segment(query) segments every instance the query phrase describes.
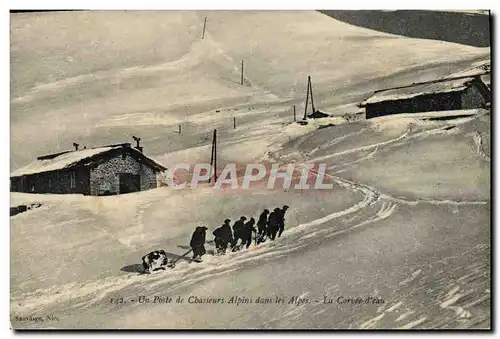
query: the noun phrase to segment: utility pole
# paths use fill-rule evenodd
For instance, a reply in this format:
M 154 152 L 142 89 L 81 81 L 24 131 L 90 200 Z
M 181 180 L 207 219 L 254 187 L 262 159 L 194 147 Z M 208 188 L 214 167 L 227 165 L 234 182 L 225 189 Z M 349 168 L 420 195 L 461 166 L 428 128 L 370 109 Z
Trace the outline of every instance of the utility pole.
M 242 59 L 241 64 L 241 85 L 243 85 L 243 81 L 244 77 L 243 79 L 244 75 L 243 77 L 244 71 L 244 62 Z
M 206 26 L 207 21 L 207 17 L 205 17 L 204 22 L 203 32 L 202 39 L 204 39 Z
M 306 120 L 307 118 L 307 111 L 309 95 L 310 83 L 308 78 L 307 92 L 306 97 L 306 99 L 305 108 L 303 120 Z
M 214 129 L 214 183 L 216 183 L 217 179 L 217 131 L 218 130 Z
M 311 76 L 308 77 L 308 78 L 310 93 L 311 97 L 312 113 L 315 113 L 315 110 L 313 98 L 313 94 L 312 87 Z
M 212 144 L 211 159 L 210 166 L 215 170 L 213 171 L 214 183 L 215 183 L 217 179 L 216 168 L 217 170 L 216 159 L 216 129 L 214 129 Z M 211 183 L 212 177 L 212 173 L 210 173 L 209 181 L 207 182 Z
M 214 139 L 212 140 L 211 155 L 210 166 L 210 171 L 212 171 L 213 162 L 214 158 Z M 210 173 L 209 180 L 208 182 L 210 183 L 212 178 L 212 173 Z

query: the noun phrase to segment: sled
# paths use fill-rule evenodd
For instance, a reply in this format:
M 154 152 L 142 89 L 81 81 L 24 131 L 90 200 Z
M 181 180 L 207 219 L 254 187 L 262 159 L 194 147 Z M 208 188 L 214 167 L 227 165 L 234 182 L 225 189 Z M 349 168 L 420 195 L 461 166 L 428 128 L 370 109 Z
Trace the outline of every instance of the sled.
M 176 262 L 177 262 L 181 259 L 185 257 L 192 252 L 192 249 L 189 250 L 177 258 L 171 261 L 167 265 L 167 267 L 171 268 L 175 268 Z

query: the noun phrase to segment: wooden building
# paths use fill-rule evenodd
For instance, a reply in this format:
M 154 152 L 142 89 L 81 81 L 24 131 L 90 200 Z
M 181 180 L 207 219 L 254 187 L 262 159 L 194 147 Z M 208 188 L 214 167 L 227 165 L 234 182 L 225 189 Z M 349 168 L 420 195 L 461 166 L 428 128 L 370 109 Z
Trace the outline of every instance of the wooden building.
M 367 119 L 391 114 L 454 110 L 480 108 L 485 107 L 490 100 L 491 93 L 489 87 L 485 84 L 480 76 L 471 77 L 458 77 L 413 84 L 406 86 L 385 89 L 377 91 L 358 106 L 365 108 Z
M 110 195 L 128 193 L 152 189 L 158 187 L 158 177 L 166 168 L 142 153 L 142 147 L 133 148 L 130 143 L 125 143 L 94 148 L 68 151 L 38 157 L 36 161 L 11 173 L 11 191 L 15 192 L 94 195 Z

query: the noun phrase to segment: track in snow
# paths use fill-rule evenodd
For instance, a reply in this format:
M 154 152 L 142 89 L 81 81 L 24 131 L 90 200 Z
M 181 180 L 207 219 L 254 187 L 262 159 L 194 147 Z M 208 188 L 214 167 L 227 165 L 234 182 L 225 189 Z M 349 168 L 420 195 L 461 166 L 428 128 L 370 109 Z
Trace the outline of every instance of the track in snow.
M 324 217 L 286 229 L 282 236 L 275 241 L 271 241 L 220 257 L 205 256 L 205 262 L 198 264 L 178 263 L 174 269 L 149 275 L 126 274 L 121 276 L 59 286 L 24 294 L 13 296 L 11 305 L 13 313 L 26 313 L 58 306 L 62 303 L 71 309 L 85 308 L 107 300 L 115 293 L 131 288 L 139 286 L 141 290 L 176 289 L 237 270 L 261 260 L 268 260 L 280 257 L 318 243 L 325 239 L 341 235 L 379 220 L 389 217 L 396 207 L 393 202 L 385 201 L 380 201 L 380 196 L 367 188 L 349 184 L 337 182 L 348 189 L 363 191 L 364 199 L 356 204 L 344 210 L 332 213 Z

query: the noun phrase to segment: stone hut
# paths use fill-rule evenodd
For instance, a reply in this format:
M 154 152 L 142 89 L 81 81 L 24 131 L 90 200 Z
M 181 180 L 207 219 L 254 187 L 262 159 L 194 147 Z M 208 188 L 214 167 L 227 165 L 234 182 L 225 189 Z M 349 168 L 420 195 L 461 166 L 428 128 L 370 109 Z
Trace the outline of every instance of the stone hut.
M 130 143 L 118 144 L 86 149 L 67 151 L 38 157 L 36 161 L 11 173 L 11 192 L 95 195 L 93 196 L 122 194 L 157 188 L 159 176 L 167 169 L 162 165 L 142 153 L 142 147 L 131 147 Z

